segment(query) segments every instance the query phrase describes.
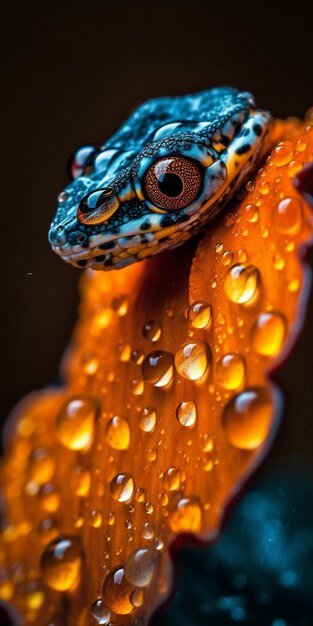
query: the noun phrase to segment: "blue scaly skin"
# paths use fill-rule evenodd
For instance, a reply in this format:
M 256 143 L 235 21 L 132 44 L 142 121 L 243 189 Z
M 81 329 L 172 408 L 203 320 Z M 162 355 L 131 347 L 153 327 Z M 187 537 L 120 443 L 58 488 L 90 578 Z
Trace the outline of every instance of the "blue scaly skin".
M 165 97 L 147 101 L 136 109 L 116 134 L 101 146 L 85 146 L 74 154 L 70 166 L 72 181 L 59 196 L 57 211 L 49 232 L 49 240 L 54 251 L 73 266 L 107 270 L 120 268 L 168 249 L 176 247 L 195 234 L 208 227 L 210 221 L 223 209 L 250 174 L 263 151 L 270 124 L 270 114 L 256 109 L 252 94 L 230 88 L 215 88 L 204 92 L 180 97 Z

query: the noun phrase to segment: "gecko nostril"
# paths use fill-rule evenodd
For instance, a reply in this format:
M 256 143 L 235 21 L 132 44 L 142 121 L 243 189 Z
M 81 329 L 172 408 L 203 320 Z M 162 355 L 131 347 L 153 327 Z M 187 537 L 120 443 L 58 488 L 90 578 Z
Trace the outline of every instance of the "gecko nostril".
M 65 245 L 67 242 L 67 236 L 65 227 L 61 226 L 55 226 L 50 229 L 48 236 L 49 241 L 52 245 L 61 246 Z
M 87 238 L 87 234 L 80 231 L 73 231 L 75 232 L 71 232 L 68 236 L 68 242 L 71 246 L 78 245 L 82 245 L 86 242 Z

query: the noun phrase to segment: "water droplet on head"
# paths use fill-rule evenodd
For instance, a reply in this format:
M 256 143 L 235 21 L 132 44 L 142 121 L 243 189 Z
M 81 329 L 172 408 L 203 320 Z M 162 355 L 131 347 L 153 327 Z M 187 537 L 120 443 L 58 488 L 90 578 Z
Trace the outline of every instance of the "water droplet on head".
M 56 423 L 57 434 L 59 439 L 64 446 L 72 450 L 81 450 L 89 447 L 93 441 L 95 421 L 99 411 L 99 403 L 95 398 L 89 397 L 77 397 L 65 403 L 59 412 Z
M 227 273 L 224 282 L 224 287 L 226 294 L 231 301 L 235 303 L 245 303 L 252 299 L 255 295 L 258 287 L 259 279 L 259 273 L 256 267 L 251 265 L 245 266 L 238 264 L 231 267 Z
M 133 478 L 130 474 L 126 473 L 120 473 L 115 476 L 112 480 L 110 484 L 111 493 L 115 500 L 119 502 L 128 502 L 132 498 L 134 489 L 134 483 Z
M 45 483 L 42 487 L 40 491 L 40 498 L 41 504 L 44 510 L 48 512 L 55 512 L 59 508 L 60 500 L 60 495 L 58 491 L 54 485 L 50 483 Z
M 176 412 L 176 416 L 181 425 L 187 427 L 191 428 L 195 424 L 197 417 L 197 412 L 195 403 L 192 401 L 182 401 L 177 408 Z
M 183 498 L 176 504 L 169 517 L 169 524 L 171 529 L 175 532 L 196 532 L 200 531 L 202 523 L 202 507 L 199 499 L 193 495 L 189 497 Z
M 114 416 L 108 423 L 106 429 L 106 438 L 110 446 L 115 449 L 120 450 L 125 450 L 129 447 L 130 439 L 130 430 L 128 422 L 126 418 L 118 416 Z
M 217 382 L 222 386 L 227 389 L 233 390 L 238 388 L 244 383 L 245 375 L 245 365 L 244 358 L 240 354 L 236 353 L 230 353 L 225 355 L 217 362 L 216 369 Z
M 130 598 L 131 594 L 134 590 L 134 587 L 127 580 L 122 566 L 118 566 L 109 573 L 106 577 L 103 584 L 102 593 L 104 601 L 113 612 L 119 615 L 128 615 L 133 611 L 134 607 Z
M 212 317 L 212 307 L 204 301 L 198 301 L 190 305 L 188 309 L 187 316 L 189 321 L 194 328 L 207 328 L 211 325 Z
M 211 351 L 209 345 L 205 342 L 200 340 L 186 341 L 178 351 L 175 356 L 175 363 L 178 373 L 185 378 L 189 380 L 198 380 L 206 373 L 211 359 Z
M 265 388 L 255 387 L 244 391 L 233 397 L 226 405 L 223 410 L 222 421 L 226 436 L 228 440 L 232 445 L 241 449 L 252 450 L 259 446 L 266 438 L 270 428 L 273 408 L 271 397 Z
M 145 380 L 146 381 L 158 387 L 166 386 L 171 382 L 173 375 L 173 366 L 174 362 L 173 355 L 170 353 L 162 350 L 158 350 L 148 354 L 145 358 L 142 364 L 142 374 Z
M 52 541 L 45 549 L 41 558 L 41 566 L 45 582 L 52 588 L 58 591 L 66 591 L 72 588 L 78 581 L 80 573 L 82 561 L 82 546 L 79 536 L 70 536 L 59 537 Z
M 50 449 L 44 447 L 40 447 L 35 449 L 32 453 L 30 457 L 29 465 L 28 470 L 28 476 L 30 481 L 33 481 L 39 485 L 42 485 L 50 481 L 54 474 L 55 470 L 55 462 L 54 457 Z
M 273 222 L 276 229 L 283 234 L 295 235 L 299 232 L 302 226 L 303 214 L 302 202 L 296 198 L 289 197 L 282 200 L 273 208 L 272 215 Z
M 156 549 L 152 547 L 143 547 L 135 550 L 128 558 L 125 565 L 125 575 L 128 581 L 133 585 L 137 587 L 144 587 L 150 584 L 155 573 L 156 573 L 156 569 L 160 559 L 160 555 Z
M 143 326 L 142 333 L 144 337 L 144 338 L 152 342 L 156 342 L 160 339 L 161 335 L 161 326 L 159 322 L 155 321 L 149 321 Z
M 286 334 L 286 321 L 282 313 L 270 311 L 272 312 L 263 313 L 258 316 L 253 325 L 251 330 L 252 344 L 255 350 L 260 354 L 268 356 L 277 354 L 281 348 Z

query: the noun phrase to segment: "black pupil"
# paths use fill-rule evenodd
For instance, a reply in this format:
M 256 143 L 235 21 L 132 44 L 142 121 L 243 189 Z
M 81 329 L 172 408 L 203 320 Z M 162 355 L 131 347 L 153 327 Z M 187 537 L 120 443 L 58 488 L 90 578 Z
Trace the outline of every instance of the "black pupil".
M 165 173 L 159 177 L 158 182 L 158 186 L 161 193 L 169 197 L 177 197 L 182 193 L 183 189 L 183 182 L 181 178 L 178 174 L 172 173 Z

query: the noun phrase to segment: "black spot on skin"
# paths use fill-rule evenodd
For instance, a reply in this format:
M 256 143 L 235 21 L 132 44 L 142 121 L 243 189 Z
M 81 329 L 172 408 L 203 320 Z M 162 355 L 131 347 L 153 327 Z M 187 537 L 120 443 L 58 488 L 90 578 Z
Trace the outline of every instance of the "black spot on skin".
M 236 154 L 240 156 L 246 153 L 250 150 L 251 147 L 249 143 L 245 144 L 244 144 L 241 146 L 236 150 Z
M 247 137 L 247 134 L 248 136 L 250 132 L 249 128 L 244 128 L 242 132 L 240 133 L 240 137 Z
M 141 236 L 141 243 L 144 244 L 148 243 L 148 241 L 146 237 L 145 236 Z
M 112 234 L 119 234 L 120 233 L 120 229 L 118 228 L 116 228 L 112 230 Z
M 100 245 L 99 248 L 103 249 L 104 250 L 109 250 L 115 247 L 115 243 L 114 241 L 110 241 Z
M 161 226 L 164 227 L 168 227 L 173 225 L 177 223 L 177 218 L 171 215 L 165 215 L 161 220 Z
M 105 266 L 107 267 L 112 266 L 113 263 L 113 259 L 112 258 L 108 258 L 104 263 Z
M 222 142 L 226 147 L 229 146 L 230 142 L 230 140 L 227 136 L 223 135 L 222 136 Z
M 235 161 L 234 164 L 237 169 L 239 165 L 239 162 L 237 161 Z
M 260 125 L 258 124 L 254 124 L 253 129 L 256 135 L 259 136 L 262 134 L 262 129 Z
M 87 262 L 87 261 L 88 260 L 82 259 L 77 261 L 77 265 L 80 267 L 85 267 Z
M 159 239 L 159 242 L 160 244 L 166 242 L 168 238 L 169 237 L 163 237 Z
M 151 223 L 150 220 L 146 219 L 148 220 L 146 220 L 141 224 L 140 229 L 143 230 L 147 230 L 151 227 Z
M 103 262 L 105 258 L 105 255 L 99 255 L 95 257 L 97 263 L 98 262 Z

